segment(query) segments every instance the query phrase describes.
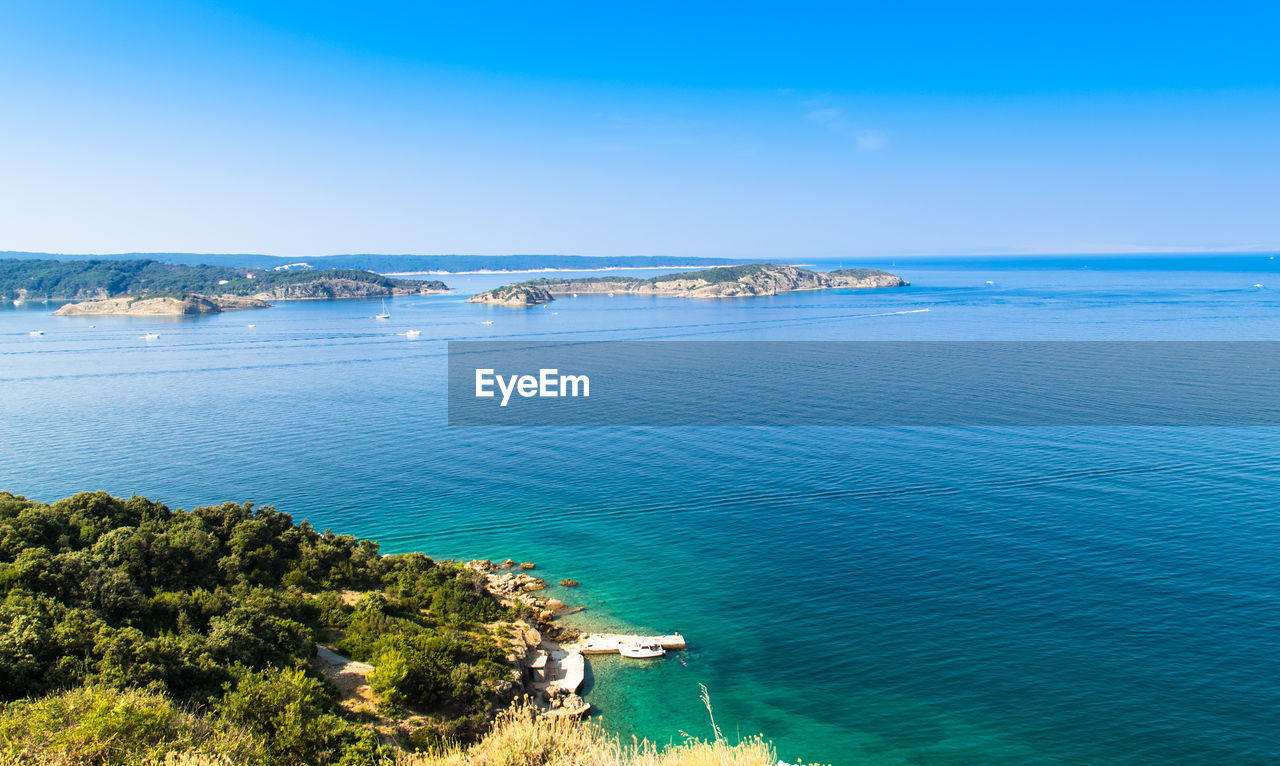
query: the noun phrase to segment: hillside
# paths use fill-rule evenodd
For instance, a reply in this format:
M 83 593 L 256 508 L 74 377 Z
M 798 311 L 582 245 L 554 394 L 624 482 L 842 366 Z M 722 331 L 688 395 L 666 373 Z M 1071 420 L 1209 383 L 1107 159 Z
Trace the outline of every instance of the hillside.
M 85 492 L 49 505 L 0 491 L 0 763 L 55 763 L 64 766 L 141 766 L 145 764 L 255 764 L 259 766 L 429 766 L 464 763 L 629 766 L 718 763 L 730 766 L 772 766 L 777 758 L 764 741 L 689 743 L 676 747 L 623 746 L 591 724 L 580 725 L 525 700 L 529 670 L 513 657 L 510 636 L 556 631 L 513 601 L 508 607 L 486 587 L 485 575 L 471 565 L 434 561 L 420 554 L 381 555 L 377 543 L 314 528 L 272 508 L 233 503 L 182 511 L 145 498 Z M 506 575 L 527 590 L 529 577 Z
M 24 259 L 0 259 L 0 299 L 88 301 L 129 296 L 165 297 L 206 296 L 244 296 L 262 300 L 324 299 L 437 293 L 449 290 L 443 282 L 400 280 L 365 271 L 351 269 L 274 271 L 258 269 L 236 269 L 219 266 L 193 266 L 163 263 L 152 260 L 110 260 L 64 261 Z
M 510 305 L 530 305 L 547 302 L 561 296 L 580 294 L 630 294 L 693 298 L 716 298 L 766 296 L 795 291 L 842 288 L 871 288 L 905 286 L 908 282 L 895 275 L 876 269 L 844 269 L 823 273 L 780 264 L 748 264 L 664 275 L 646 279 L 619 277 L 600 277 L 580 279 L 540 278 L 512 284 L 472 296 L 470 302 Z
M 166 263 L 266 269 L 302 262 L 316 269 L 356 269 L 384 273 L 423 273 L 436 272 L 451 273 L 475 271 L 521 271 L 545 269 L 589 270 L 605 268 L 651 268 L 731 264 L 736 262 L 728 259 L 661 256 L 586 256 L 547 254 L 481 255 L 450 254 L 440 255 L 393 254 L 338 254 L 290 258 L 259 254 L 139 253 L 92 255 L 70 255 L 8 251 L 0 251 L 0 259 L 73 260 L 150 260 Z

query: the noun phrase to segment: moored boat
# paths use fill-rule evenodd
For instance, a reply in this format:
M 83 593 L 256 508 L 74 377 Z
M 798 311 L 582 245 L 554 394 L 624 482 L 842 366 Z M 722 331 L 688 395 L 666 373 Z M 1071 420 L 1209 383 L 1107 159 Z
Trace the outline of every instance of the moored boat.
M 625 644 L 619 647 L 619 653 L 624 657 L 638 659 L 644 659 L 659 658 L 665 655 L 665 650 L 659 642 L 650 641 Z

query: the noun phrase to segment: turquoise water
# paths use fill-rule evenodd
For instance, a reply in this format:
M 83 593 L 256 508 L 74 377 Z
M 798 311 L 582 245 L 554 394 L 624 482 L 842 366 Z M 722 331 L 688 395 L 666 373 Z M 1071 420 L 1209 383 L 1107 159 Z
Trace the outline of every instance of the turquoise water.
M 261 311 L 180 320 L 52 317 L 52 306 L 0 307 L 0 486 L 42 500 L 86 489 L 147 494 L 184 507 L 230 499 L 270 504 L 324 527 L 382 540 L 386 551 L 420 550 L 434 556 L 532 559 L 551 581 L 570 575 L 584 584 L 561 597 L 588 606 L 575 623 L 684 633 L 692 643 L 684 664 L 593 660 L 588 698 L 613 730 L 664 741 L 711 733 L 697 685 L 709 688 L 719 724 L 730 734 L 764 732 L 786 759 L 852 764 L 1262 764 L 1280 761 L 1274 730 L 1280 703 L 1280 521 L 1276 517 L 1278 432 L 1264 428 L 916 428 L 452 429 L 444 424 L 444 340 L 482 338 L 815 340 L 1146 339 L 1280 339 L 1280 289 L 1275 260 L 1235 259 L 1218 269 L 1207 259 L 1105 264 L 1070 260 L 898 264 L 893 268 L 914 283 L 904 290 L 817 292 L 719 303 L 591 295 L 525 311 L 464 304 L 465 294 L 509 280 L 492 274 L 446 278 L 462 295 L 396 299 L 389 322 L 375 322 L 379 301 L 292 303 Z M 874 316 L 919 307 L 929 313 Z

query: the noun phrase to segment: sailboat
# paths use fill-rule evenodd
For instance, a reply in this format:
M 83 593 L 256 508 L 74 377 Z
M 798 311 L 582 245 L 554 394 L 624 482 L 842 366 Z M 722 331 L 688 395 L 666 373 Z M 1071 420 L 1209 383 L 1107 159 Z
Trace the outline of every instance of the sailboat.
M 382 309 L 381 313 L 375 316 L 375 319 L 381 320 L 385 320 L 390 318 L 390 314 L 387 308 L 385 300 L 383 300 L 382 305 Z

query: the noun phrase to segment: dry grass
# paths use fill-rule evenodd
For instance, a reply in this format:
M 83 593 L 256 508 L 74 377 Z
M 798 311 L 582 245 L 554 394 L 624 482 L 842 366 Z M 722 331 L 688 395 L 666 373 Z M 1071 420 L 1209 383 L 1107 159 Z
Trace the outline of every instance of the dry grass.
M 262 755 L 247 735 L 214 729 L 199 717 L 146 692 L 98 691 L 97 698 L 75 692 L 21 705 L 21 711 L 9 706 L 0 733 L 0 766 L 97 766 L 105 763 L 144 766 L 241 766 L 259 761 Z M 683 744 L 660 746 L 644 741 L 624 743 L 592 721 L 537 717 L 533 708 L 521 707 L 503 712 L 488 735 L 476 744 L 431 752 L 401 753 L 386 757 L 379 766 L 778 766 L 777 754 L 770 743 L 757 736 L 733 744 L 723 738 L 711 715 L 715 740 L 703 741 L 688 736 Z M 121 711 L 129 721 L 128 732 L 120 730 Z M 710 701 L 704 688 L 702 698 L 711 716 Z
M 776 766 L 778 760 L 772 744 L 756 736 L 733 744 L 724 739 L 715 723 L 708 694 L 704 686 L 702 694 L 716 737 L 712 742 L 688 737 L 683 744 L 660 747 L 645 741 L 633 741 L 627 745 L 605 732 L 594 721 L 577 722 L 562 718 L 537 718 L 531 709 L 512 709 L 501 716 L 490 733 L 480 742 L 472 746 L 433 754 L 409 754 L 400 759 L 397 766 Z
M 469 747 L 433 753 L 406 753 L 385 761 L 383 766 L 776 766 L 778 760 L 772 746 L 760 738 L 750 738 L 736 744 L 721 740 L 709 742 L 690 740 L 680 745 L 659 747 L 647 742 L 632 742 L 625 745 L 592 722 L 573 721 L 566 718 L 536 718 L 529 709 L 513 709 L 502 715 L 491 732 L 480 742 Z M 228 766 L 230 762 L 199 753 L 184 753 L 153 762 L 154 766 Z

